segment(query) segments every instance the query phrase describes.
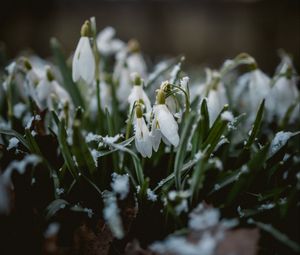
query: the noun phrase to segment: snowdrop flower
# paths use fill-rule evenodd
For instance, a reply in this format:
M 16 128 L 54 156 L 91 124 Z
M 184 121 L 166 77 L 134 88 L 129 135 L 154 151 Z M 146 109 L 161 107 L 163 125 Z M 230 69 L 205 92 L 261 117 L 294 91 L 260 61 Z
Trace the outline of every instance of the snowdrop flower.
M 32 98 L 33 100 L 37 101 L 36 89 L 35 91 L 35 89 L 38 84 L 40 80 L 40 78 L 36 71 L 33 67 L 30 62 L 27 58 L 24 58 L 20 61 L 22 61 L 23 65 L 26 75 L 25 80 L 26 80 L 25 85 L 27 88 L 25 91 L 26 96 L 28 96 Z M 22 94 L 22 91 L 21 92 Z
M 173 116 L 167 107 L 165 103 L 165 92 L 160 89 L 157 94 L 157 104 L 153 107 L 154 118 L 152 124 L 151 134 L 153 149 L 157 152 L 161 139 L 167 144 L 171 144 L 176 147 L 179 145 L 178 125 Z
M 126 46 L 125 45 L 122 41 L 118 39 L 114 39 L 114 37 L 116 33 L 115 29 L 111 27 L 107 27 L 104 29 L 98 34 L 97 39 L 97 45 L 100 52 L 104 55 L 112 55 L 116 53 Z
M 149 159 L 152 155 L 152 142 L 151 140 L 149 131 L 144 119 L 142 109 L 140 104 L 137 104 L 136 108 L 135 109 L 136 113 L 135 128 L 135 143 L 136 149 L 140 152 L 143 157 L 148 157 Z
M 95 60 L 90 42 L 90 37 L 89 39 L 90 31 L 90 25 L 89 21 L 86 21 L 82 27 L 81 30 L 81 37 L 78 44 L 73 58 L 72 71 L 72 77 L 74 82 L 76 82 L 81 78 L 88 84 L 92 83 L 94 79 L 96 66 L 95 64 Z
M 178 106 L 177 108 L 178 103 L 177 103 L 175 95 L 172 94 L 165 99 L 165 103 L 168 108 L 173 115 L 175 115 L 177 111 Z M 171 86 L 169 82 L 170 81 L 165 81 L 161 83 L 160 89 L 161 89 L 166 93 L 170 93 L 171 91 Z
M 36 88 L 37 102 L 39 106 L 39 107 L 43 108 L 47 108 L 47 107 L 51 109 L 53 108 L 52 99 L 53 101 L 53 96 L 57 98 L 57 100 L 63 104 L 63 105 L 68 102 L 69 104 L 71 103 L 71 99 L 69 95 L 58 83 L 54 78 L 54 76 L 50 69 L 50 67 L 46 67 L 46 77 L 43 79 L 41 79 Z
M 284 118 L 285 115 L 289 107 L 298 100 L 298 104 L 291 115 L 290 122 L 292 122 L 298 117 L 299 109 L 299 92 L 297 88 L 297 78 L 293 73 L 293 68 L 291 59 L 286 56 L 282 61 L 279 66 L 278 73 L 275 77 L 275 82 L 266 100 L 266 107 L 268 111 L 268 117 L 271 122 L 274 116 L 280 119 Z
M 229 103 L 228 102 L 226 94 L 225 88 L 222 82 L 221 82 L 219 73 L 215 72 L 212 72 L 212 77 L 211 82 L 212 83 L 208 84 L 207 101 L 208 113 L 209 111 L 210 126 L 213 126 L 212 125 L 223 108 L 225 104 Z
M 246 112 L 249 116 L 249 123 L 253 122 L 258 108 L 263 99 L 267 97 L 267 96 L 270 91 L 270 78 L 260 70 L 254 65 L 251 71 L 243 75 L 239 78 L 237 82 L 237 86 L 234 91 L 233 95 L 233 99 L 237 104 L 241 112 Z
M 135 102 L 141 102 L 144 104 L 147 113 L 151 112 L 151 104 L 149 99 L 147 95 L 143 89 L 143 81 L 140 76 L 136 73 L 133 73 L 132 76 L 132 81 L 134 85 L 128 98 L 128 101 L 130 105 L 130 113 Z

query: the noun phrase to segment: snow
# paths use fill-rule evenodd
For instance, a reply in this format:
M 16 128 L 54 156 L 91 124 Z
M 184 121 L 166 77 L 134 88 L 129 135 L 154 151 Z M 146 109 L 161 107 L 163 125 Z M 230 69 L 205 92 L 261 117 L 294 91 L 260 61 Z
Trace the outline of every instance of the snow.
M 27 166 L 28 165 L 30 164 L 35 165 L 41 162 L 41 158 L 35 155 L 26 155 L 23 160 L 19 161 L 17 161 L 15 160 L 10 163 L 6 169 L 3 175 L 7 182 L 11 181 L 10 180 L 11 175 L 13 171 L 14 170 L 18 171 L 20 174 L 24 174 L 25 171 Z
M 85 138 L 85 140 L 87 143 L 94 142 L 100 142 L 101 140 L 101 136 L 99 135 L 94 134 L 90 132 L 90 134 L 89 132 Z
M 100 157 L 100 153 L 95 149 L 92 149 L 91 151 L 91 155 L 92 155 L 96 168 L 98 165 L 98 158 Z
M 188 224 L 189 228 L 196 230 L 203 230 L 216 225 L 219 221 L 220 216 L 220 212 L 217 209 L 208 207 L 209 208 L 205 208 L 203 204 L 199 204 L 191 213 L 189 216 L 190 218 Z
M 175 207 L 175 211 L 177 215 L 179 215 L 183 212 L 188 212 L 188 201 L 185 199 L 184 199 L 176 206 Z
M 291 137 L 297 134 L 298 133 L 287 132 L 281 131 L 277 133 L 276 134 L 274 138 L 271 143 L 270 152 L 270 156 L 274 155 L 274 154 L 282 148 L 288 141 Z
M 147 191 L 147 199 L 154 202 L 157 201 L 157 196 L 152 190 L 148 188 Z
M 25 104 L 21 103 L 18 103 L 14 105 L 13 109 L 13 113 L 15 117 L 19 119 L 20 117 L 21 119 L 21 117 L 26 110 L 27 108 Z
M 221 119 L 225 121 L 232 122 L 234 121 L 234 117 L 232 113 L 233 112 L 228 111 L 224 111 L 221 115 Z
M 86 214 L 87 212 L 88 217 L 91 218 L 92 218 L 93 214 L 94 214 L 92 209 L 88 208 L 84 208 L 83 210 Z
M 150 246 L 150 249 L 155 252 L 159 254 L 163 254 L 186 255 L 213 255 L 217 244 L 217 240 L 211 235 L 207 233 L 205 233 L 201 239 L 197 242 L 196 243 L 192 243 L 187 241 L 186 238 L 178 236 L 171 236 L 167 238 L 164 242 L 156 242 Z
M 58 234 L 60 228 L 60 224 L 56 222 L 51 222 L 53 223 L 50 223 L 48 227 L 44 233 L 44 237 L 47 238 L 53 237 L 54 236 Z
M 120 209 L 118 207 L 116 198 L 113 193 L 106 191 L 103 193 L 103 197 L 105 206 L 103 210 L 103 216 L 105 220 L 109 226 L 114 236 L 118 239 L 122 239 L 124 236 L 123 226 L 122 223 L 121 218 L 119 214 L 120 213 Z
M 62 188 L 57 188 L 56 191 L 57 195 L 60 195 L 64 193 L 64 189 Z
M 9 140 L 9 144 L 7 148 L 7 150 L 10 150 L 14 148 L 17 148 L 19 141 L 17 138 L 14 137 Z
M 122 200 L 126 198 L 129 192 L 129 177 L 127 174 L 123 175 L 118 175 L 120 174 L 113 173 L 112 176 L 112 181 L 111 186 L 114 192 L 119 195 L 120 199 Z

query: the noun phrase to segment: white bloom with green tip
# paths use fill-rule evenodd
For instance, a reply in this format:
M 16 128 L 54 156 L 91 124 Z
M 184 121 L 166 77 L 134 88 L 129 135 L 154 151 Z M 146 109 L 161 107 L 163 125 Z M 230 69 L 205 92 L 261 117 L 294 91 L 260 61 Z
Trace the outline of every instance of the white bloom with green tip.
M 136 105 L 136 113 L 135 128 L 134 126 L 135 132 L 135 143 L 136 149 L 140 152 L 143 157 L 149 157 L 149 159 L 152 155 L 152 142 L 151 140 L 149 131 L 147 126 L 143 117 L 142 110 L 140 105 Z
M 95 69 L 96 69 L 94 56 L 90 42 L 89 34 L 90 26 L 88 21 L 86 21 L 82 27 L 81 32 L 81 37 L 77 46 L 76 50 L 74 54 L 72 66 L 72 77 L 74 82 L 76 82 L 81 78 L 88 84 L 92 84 L 93 81 L 95 76 Z
M 167 144 L 169 143 L 176 147 L 177 147 L 179 143 L 178 126 L 178 125 L 174 118 L 172 114 L 167 107 L 165 103 L 165 94 L 163 90 L 159 90 L 157 96 L 157 103 L 154 107 L 153 109 L 154 117 L 152 124 L 151 136 L 152 140 L 152 145 L 154 150 L 157 151 L 160 143 L 161 139 Z

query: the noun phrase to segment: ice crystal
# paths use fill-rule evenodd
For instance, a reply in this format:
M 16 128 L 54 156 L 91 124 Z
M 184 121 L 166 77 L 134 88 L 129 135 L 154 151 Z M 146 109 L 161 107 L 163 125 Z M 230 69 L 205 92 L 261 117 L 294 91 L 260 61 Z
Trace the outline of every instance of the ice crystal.
M 112 176 L 112 181 L 111 186 L 114 192 L 119 195 L 120 199 L 122 200 L 126 198 L 129 192 L 129 177 L 127 174 L 123 175 L 118 175 L 120 174 L 113 173 Z

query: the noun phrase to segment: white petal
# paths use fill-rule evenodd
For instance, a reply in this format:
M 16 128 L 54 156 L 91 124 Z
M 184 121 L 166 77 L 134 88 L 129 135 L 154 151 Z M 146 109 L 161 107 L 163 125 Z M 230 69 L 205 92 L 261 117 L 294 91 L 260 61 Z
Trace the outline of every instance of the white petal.
M 57 83 L 58 82 L 54 80 L 51 85 L 52 85 L 54 92 L 61 102 L 62 101 L 63 103 L 67 102 L 71 103 L 71 99 L 67 91 Z
M 72 67 L 72 77 L 74 82 L 78 81 L 80 77 L 80 71 L 79 60 L 81 52 L 81 50 L 83 42 L 82 37 L 81 37 L 76 48 L 73 58 Z
M 176 107 L 177 109 L 176 104 L 176 103 L 175 99 L 173 95 L 170 96 L 166 98 L 166 102 L 165 103 L 172 114 L 175 114 L 176 112 Z
M 92 84 L 93 80 L 94 80 L 95 70 L 95 61 L 91 46 L 88 37 L 81 37 L 82 43 L 81 51 L 79 56 L 80 74 L 83 80 L 85 80 L 87 84 Z
M 176 147 L 177 147 L 179 143 L 178 126 L 178 125 L 174 118 L 170 112 L 167 108 L 166 105 L 157 105 L 156 112 L 156 114 L 160 129 L 163 135 L 167 138 L 170 143 Z
M 141 154 L 144 157 L 149 157 L 149 159 L 152 155 L 152 145 L 149 134 L 149 131 L 143 118 L 137 118 L 135 125 L 135 144 L 137 149 Z
M 150 134 L 151 139 L 153 148 L 154 151 L 157 152 L 160 144 L 161 140 L 162 137 L 161 132 L 157 127 L 158 124 L 156 120 L 153 120 L 152 125 L 151 131 Z

